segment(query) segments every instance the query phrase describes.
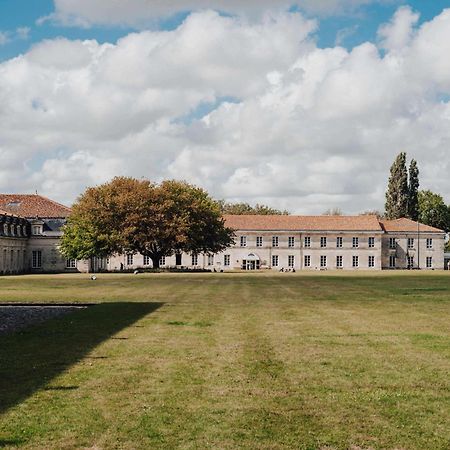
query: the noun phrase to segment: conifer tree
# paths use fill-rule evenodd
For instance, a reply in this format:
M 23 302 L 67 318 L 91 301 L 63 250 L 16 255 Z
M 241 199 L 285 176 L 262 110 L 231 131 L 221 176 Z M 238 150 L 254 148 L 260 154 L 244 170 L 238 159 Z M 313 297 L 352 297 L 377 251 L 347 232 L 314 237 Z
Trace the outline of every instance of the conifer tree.
M 387 192 L 386 193 L 385 213 L 387 219 L 395 219 L 408 216 L 408 175 L 406 165 L 406 153 L 401 152 L 391 166 Z
M 417 221 L 419 217 L 419 203 L 418 199 L 419 177 L 419 171 L 416 160 L 412 159 L 409 168 L 408 198 L 408 217 L 413 220 Z

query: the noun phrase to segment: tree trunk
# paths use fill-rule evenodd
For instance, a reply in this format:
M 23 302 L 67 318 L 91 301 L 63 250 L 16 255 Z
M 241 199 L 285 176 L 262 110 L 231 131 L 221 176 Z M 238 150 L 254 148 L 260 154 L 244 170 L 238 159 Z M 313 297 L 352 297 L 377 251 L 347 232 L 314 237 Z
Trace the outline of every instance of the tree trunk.
M 159 254 L 157 255 L 149 255 L 152 261 L 153 269 L 159 269 L 160 267 L 160 260 L 161 256 Z

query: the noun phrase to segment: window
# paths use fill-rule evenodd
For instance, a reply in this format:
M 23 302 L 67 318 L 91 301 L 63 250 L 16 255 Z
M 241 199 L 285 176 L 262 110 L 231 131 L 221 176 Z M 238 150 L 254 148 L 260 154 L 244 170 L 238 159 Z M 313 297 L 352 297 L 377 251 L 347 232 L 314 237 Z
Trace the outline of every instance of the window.
M 294 247 L 295 243 L 295 237 L 291 236 L 289 236 L 288 239 L 288 247 Z
M 353 257 L 352 255 L 352 267 L 358 267 L 359 265 L 359 257 L 354 255 Z
M 32 268 L 37 269 L 42 267 L 42 252 L 39 250 L 34 250 L 36 251 L 32 251 Z
M 288 255 L 288 267 L 294 267 L 295 260 L 295 256 L 293 255 Z
M 374 248 L 375 246 L 375 238 L 373 237 L 369 237 L 368 240 L 368 244 L 369 248 Z
M 279 256 L 277 255 L 272 255 L 272 267 L 278 267 L 279 263 Z
M 72 269 L 77 267 L 76 260 L 74 259 L 66 259 L 66 268 L 71 269 Z
M 407 268 L 410 269 L 414 267 L 414 257 L 412 256 L 407 256 Z
M 278 236 L 273 236 L 272 239 L 272 246 L 274 247 L 278 247 L 279 243 L 279 239 Z
M 396 249 L 397 245 L 396 240 L 396 238 L 391 238 L 393 237 L 389 238 L 389 248 L 392 249 Z
M 320 267 L 326 267 L 327 265 L 327 256 L 323 255 L 321 255 L 320 258 Z
M 195 266 L 199 265 L 198 264 L 198 255 L 194 254 L 192 254 L 192 264 L 190 265 Z
M 359 238 L 357 237 L 353 237 L 352 240 L 352 247 L 354 248 L 358 248 L 359 246 Z
M 309 236 L 305 236 L 304 240 L 304 244 L 305 248 L 310 248 L 311 246 L 311 237 Z
M 166 258 L 167 257 L 163 256 L 160 258 L 159 265 L 161 266 L 165 266 L 166 264 Z
M 414 247 L 414 238 L 408 238 L 407 241 L 407 248 L 409 249 L 413 249 Z
M 426 257 L 426 267 L 428 268 L 432 268 L 432 257 Z
M 306 267 L 310 267 L 311 265 L 311 256 L 309 255 L 305 255 L 304 258 L 304 266 Z
M 371 255 L 369 255 L 368 260 L 368 267 L 371 268 L 375 267 L 375 256 Z
M 42 226 L 40 225 L 33 225 L 32 228 L 32 234 L 35 235 L 40 235 L 42 232 Z
M 214 265 L 214 255 L 208 255 L 208 266 L 210 266 Z
M 433 247 L 433 239 L 431 238 L 427 238 L 426 241 L 426 248 L 428 249 L 432 249 Z
M 338 268 L 342 268 L 343 266 L 343 256 L 341 255 L 337 255 L 336 258 L 336 267 Z
M 226 254 L 228 255 L 224 255 L 224 266 L 230 266 L 230 255 Z
M 145 266 L 149 266 L 150 264 L 150 257 L 146 255 L 144 255 L 143 258 L 143 265 Z
M 263 237 L 261 236 L 257 236 L 256 239 L 256 246 L 258 247 L 262 247 L 263 245 Z
M 389 258 L 389 267 L 391 268 L 395 268 L 396 266 L 396 257 L 393 255 L 392 254 Z
M 247 237 L 245 236 L 241 236 L 240 239 L 240 246 L 242 247 L 246 247 L 247 245 Z
M 320 246 L 321 248 L 325 248 L 327 245 L 327 238 L 325 237 L 321 237 L 320 240 Z
M 134 255 L 132 254 L 127 254 L 127 265 L 129 266 L 133 265 Z
M 336 240 L 336 247 L 338 248 L 342 248 L 343 244 L 343 238 L 341 237 L 337 237 Z

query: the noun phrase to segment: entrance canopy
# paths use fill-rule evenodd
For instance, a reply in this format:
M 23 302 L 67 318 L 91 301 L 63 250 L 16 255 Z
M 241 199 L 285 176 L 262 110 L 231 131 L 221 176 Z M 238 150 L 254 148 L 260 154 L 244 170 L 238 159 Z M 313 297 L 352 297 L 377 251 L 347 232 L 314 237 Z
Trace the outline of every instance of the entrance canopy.
M 246 260 L 249 261 L 258 261 L 261 259 L 258 256 L 252 253 L 251 253 L 247 256 Z

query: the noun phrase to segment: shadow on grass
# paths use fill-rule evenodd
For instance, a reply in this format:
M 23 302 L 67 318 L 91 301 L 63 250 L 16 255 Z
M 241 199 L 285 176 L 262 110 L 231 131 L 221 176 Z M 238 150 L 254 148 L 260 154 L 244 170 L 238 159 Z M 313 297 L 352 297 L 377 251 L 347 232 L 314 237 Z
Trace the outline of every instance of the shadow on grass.
M 163 303 L 139 303 L 124 302 L 93 305 L 61 317 L 50 320 L 40 325 L 29 328 L 16 333 L 0 337 L 0 414 L 4 413 L 7 409 L 19 403 L 39 389 L 45 386 L 60 373 L 79 361 L 88 353 L 102 342 L 160 307 Z M 47 389 L 63 390 L 77 388 L 73 386 L 67 387 L 51 386 Z

